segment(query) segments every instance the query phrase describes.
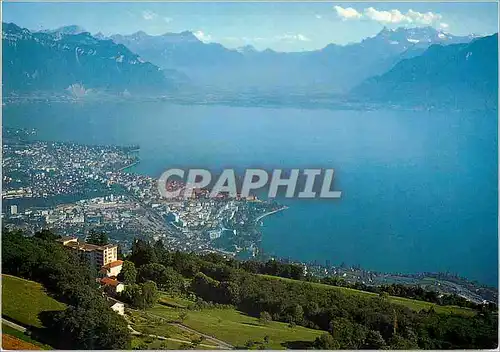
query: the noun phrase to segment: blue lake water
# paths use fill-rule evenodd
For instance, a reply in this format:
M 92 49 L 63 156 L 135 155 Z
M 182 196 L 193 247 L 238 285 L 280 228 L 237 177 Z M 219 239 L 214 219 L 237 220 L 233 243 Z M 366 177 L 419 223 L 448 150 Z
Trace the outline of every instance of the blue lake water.
M 449 271 L 496 286 L 498 279 L 498 205 L 497 113 L 455 113 L 384 111 L 347 111 L 256 108 L 215 106 L 184 106 L 161 103 L 109 103 L 105 104 L 33 104 L 25 106 L 6 106 L 3 113 L 3 126 L 37 128 L 40 139 L 102 144 L 139 144 L 141 161 L 134 171 L 158 177 L 165 169 L 173 167 L 200 167 L 218 170 L 225 168 L 304 168 L 319 167 L 335 169 L 335 189 L 343 191 L 341 200 L 279 200 L 291 207 L 287 211 L 265 218 L 263 229 L 263 247 L 266 252 L 284 257 L 323 262 L 357 264 L 367 269 L 396 272 Z

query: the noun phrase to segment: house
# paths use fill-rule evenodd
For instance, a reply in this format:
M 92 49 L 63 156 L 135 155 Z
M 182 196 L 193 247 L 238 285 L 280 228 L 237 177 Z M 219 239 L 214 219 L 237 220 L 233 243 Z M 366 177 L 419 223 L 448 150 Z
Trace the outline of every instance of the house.
M 112 298 L 108 297 L 108 304 L 112 310 L 116 312 L 120 315 L 124 315 L 125 309 L 125 304 Z
M 125 287 L 125 285 L 117 280 L 109 277 L 105 277 L 99 280 L 101 287 L 104 287 L 105 292 L 111 295 L 113 295 L 123 291 Z
M 117 277 L 118 275 L 121 271 L 123 265 L 123 261 L 121 260 L 117 260 L 102 266 L 100 272 L 102 276 L 111 277 Z

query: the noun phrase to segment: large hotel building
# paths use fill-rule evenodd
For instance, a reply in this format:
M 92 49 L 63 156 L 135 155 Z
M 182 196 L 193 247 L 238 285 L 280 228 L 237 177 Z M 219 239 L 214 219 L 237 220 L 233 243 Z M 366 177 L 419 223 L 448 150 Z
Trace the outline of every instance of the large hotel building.
M 76 237 L 64 237 L 58 240 L 60 242 L 65 246 L 72 249 L 77 250 L 85 255 L 88 259 L 90 263 L 100 268 L 107 265 L 117 261 L 118 247 L 116 244 L 110 244 L 102 246 L 95 245 L 82 242 L 79 242 Z

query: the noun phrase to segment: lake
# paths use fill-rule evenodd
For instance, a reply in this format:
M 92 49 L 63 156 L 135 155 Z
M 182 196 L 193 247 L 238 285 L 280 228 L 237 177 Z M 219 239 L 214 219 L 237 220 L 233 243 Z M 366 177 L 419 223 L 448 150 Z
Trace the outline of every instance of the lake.
M 449 271 L 496 287 L 498 279 L 498 190 L 497 113 L 463 113 L 439 112 L 310 110 L 212 106 L 186 106 L 161 103 L 91 103 L 83 104 L 46 103 L 3 107 L 3 124 L 7 127 L 37 128 L 39 139 L 98 144 L 139 144 L 141 161 L 134 171 L 157 177 L 169 167 L 200 167 L 218 170 L 225 168 L 335 168 L 335 189 L 343 192 L 340 200 L 309 200 L 281 199 L 290 209 L 264 219 L 262 246 L 267 253 L 295 259 L 360 265 L 365 269 L 395 272 Z

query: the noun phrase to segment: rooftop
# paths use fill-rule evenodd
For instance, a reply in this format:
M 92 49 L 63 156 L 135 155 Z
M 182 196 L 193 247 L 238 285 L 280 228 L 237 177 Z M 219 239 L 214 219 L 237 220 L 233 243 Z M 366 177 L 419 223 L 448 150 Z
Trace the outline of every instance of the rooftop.
M 77 237 L 73 236 L 63 236 L 55 241 L 60 242 L 64 242 L 72 240 L 77 240 Z
M 70 247 L 74 249 L 77 249 L 85 251 L 93 251 L 98 250 L 102 251 L 102 250 L 116 247 L 117 245 L 112 244 L 108 244 L 104 246 L 101 246 L 87 243 L 83 242 L 70 242 L 65 245 L 68 247 Z
M 121 283 L 117 280 L 106 277 L 100 280 L 100 284 L 108 286 L 107 285 L 116 287 L 117 286 Z
M 104 269 L 109 269 L 120 266 L 124 263 L 123 262 L 122 260 L 118 260 L 107 264 L 102 267 Z

